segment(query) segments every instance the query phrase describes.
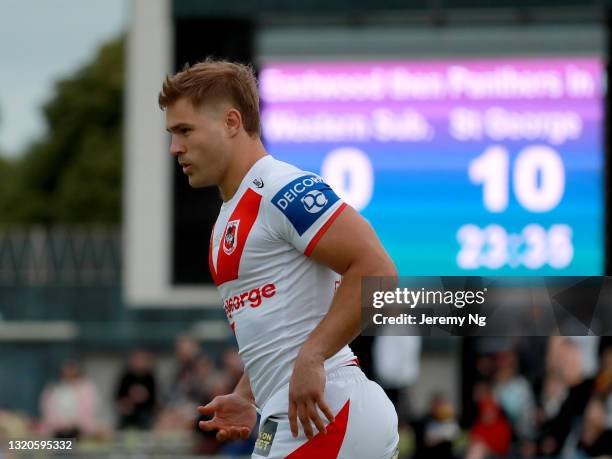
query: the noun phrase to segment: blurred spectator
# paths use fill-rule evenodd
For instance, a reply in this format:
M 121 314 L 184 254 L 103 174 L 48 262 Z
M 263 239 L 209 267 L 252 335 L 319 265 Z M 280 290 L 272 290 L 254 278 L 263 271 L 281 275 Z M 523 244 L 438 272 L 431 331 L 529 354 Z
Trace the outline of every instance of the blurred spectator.
M 115 400 L 119 415 L 118 429 L 128 428 L 149 429 L 152 425 L 156 402 L 156 383 L 153 368 L 152 354 L 143 350 L 135 350 L 130 355 L 127 367 L 119 379 Z
M 612 348 L 608 347 L 603 349 L 600 358 L 600 369 L 595 379 L 593 395 L 586 410 L 580 445 L 584 452 L 592 457 L 598 455 L 612 455 Z
M 225 349 L 223 353 L 223 358 L 224 372 L 226 372 L 229 379 L 229 383 L 231 387 L 231 390 L 233 390 L 242 376 L 244 371 L 243 363 L 236 347 L 230 347 Z
M 563 343 L 568 338 L 561 336 L 550 336 L 548 343 L 546 359 L 546 368 L 547 374 L 561 374 L 563 365 Z
M 375 337 L 373 348 L 373 360 L 376 379 L 385 391 L 397 410 L 400 426 L 408 424 L 411 409 L 408 391 L 410 386 L 418 380 L 420 369 L 421 343 L 422 339 L 420 336 L 396 336 L 380 335 Z
M 228 347 L 223 351 L 222 358 L 223 368 L 218 372 L 214 372 L 209 375 L 207 386 L 209 397 L 206 401 L 213 399 L 216 395 L 224 395 L 233 391 L 242 375 L 244 370 L 242 362 L 236 347 Z M 250 437 L 244 440 L 239 440 L 223 443 L 217 453 L 218 454 L 230 456 L 248 456 L 252 453 L 258 434 L 258 428 L 252 430 Z
M 518 373 L 518 363 L 514 352 L 504 352 L 499 354 L 496 359 L 497 368 L 495 373 L 494 380 L 493 393 L 495 398 L 500 405 L 511 424 L 515 435 L 520 440 L 526 440 L 534 437 L 535 421 L 535 403 L 532 391 L 528 381 Z
M 207 402 L 211 400 L 215 397 L 221 395 L 225 395 L 231 392 L 234 388 L 229 377 L 228 373 L 221 371 L 223 372 L 215 372 L 209 377 L 209 381 L 207 385 L 208 392 L 209 396 L 205 399 Z
M 509 450 L 511 439 L 511 427 L 494 397 L 491 389 L 488 383 L 484 382 L 480 382 L 475 387 L 474 394 L 478 407 L 478 417 L 471 429 L 469 442 L 465 457 L 469 459 L 479 459 L 487 457 L 492 454 L 499 455 L 505 455 Z
M 540 398 L 540 406 L 538 410 L 536 422 L 540 425 L 554 418 L 558 413 L 562 404 L 567 396 L 567 387 L 559 374 L 550 374 L 544 381 Z
M 572 343 L 578 351 L 581 371 L 584 378 L 590 378 L 594 377 L 597 371 L 597 365 L 599 342 L 600 338 L 595 336 L 552 336 L 549 340 L 547 363 L 549 371 L 560 371 L 564 361 L 563 353 L 568 342 Z
M 213 367 L 207 358 L 202 357 L 199 344 L 196 340 L 186 335 L 179 335 L 175 343 L 175 353 L 177 368 L 171 383 L 166 402 L 156 421 L 154 429 L 160 433 L 175 431 L 193 430 L 195 423 L 195 409 L 201 401 L 202 392 L 205 382 L 207 369 Z
M 598 350 L 600 342 L 600 337 L 596 336 L 571 336 L 566 338 L 574 341 L 574 342 L 579 350 L 581 357 L 583 376 L 586 378 L 591 378 L 596 375 L 598 367 Z
M 603 394 L 604 394 L 607 413 L 607 426 L 612 429 L 612 348 L 609 348 L 604 355 L 604 374 L 600 377 L 598 390 Z
M 600 356 L 604 353 L 606 349 L 611 348 L 612 348 L 612 336 L 601 336 L 599 342 L 599 346 L 598 353 Z
M 600 397 L 596 396 L 589 401 L 584 414 L 584 421 L 578 447 L 580 451 L 589 457 L 612 456 L 612 430 L 607 425 L 607 415 L 605 403 Z
M 476 371 L 479 381 L 485 381 L 491 383 L 493 380 L 495 372 L 495 358 L 491 355 L 477 355 L 475 363 Z
M 608 406 L 607 410 L 612 414 L 612 406 L 608 405 L 611 400 L 612 402 L 612 348 L 607 348 L 602 352 L 600 362 L 601 360 L 600 370 L 595 381 L 595 389 L 597 394 L 601 396 Z M 609 420 L 610 427 L 612 427 L 612 417 Z
M 524 377 L 531 382 L 534 395 L 538 396 L 542 392 L 544 381 L 546 378 L 546 357 L 549 339 L 547 336 L 525 336 L 516 338 L 516 350 L 519 362 L 519 367 Z
M 197 422 L 202 419 L 198 415 L 196 409 L 198 405 L 210 401 L 212 392 L 216 390 L 228 391 L 227 384 L 218 382 L 216 370 L 211 360 L 202 354 L 199 343 L 191 337 L 186 335 L 182 335 L 177 338 L 175 345 L 175 354 L 177 362 L 177 370 L 172 382 L 167 402 L 157 417 L 154 429 L 159 435 L 168 435 L 181 432 L 191 432 L 196 440 L 193 452 L 197 454 L 215 454 L 218 450 L 220 445 L 216 440 L 214 432 L 202 432 L 197 427 Z
M 505 337 L 478 337 L 475 348 L 477 355 L 494 355 L 498 353 L 507 351 L 512 349 L 515 340 L 513 338 Z
M 214 381 L 217 371 L 212 361 L 205 356 L 201 355 L 195 362 L 194 373 L 192 377 L 194 377 L 192 394 L 194 402 L 195 400 L 199 404 L 211 400 L 212 396 L 213 386 L 217 383 Z
M 453 443 L 458 437 L 460 432 L 454 409 L 447 397 L 441 393 L 435 393 L 431 399 L 428 412 L 423 419 L 412 423 L 416 442 L 413 459 L 435 458 L 438 459 L 450 459 L 454 457 L 453 452 Z
M 198 403 L 205 403 L 211 400 L 218 395 L 224 395 L 233 391 L 243 373 L 243 366 L 239 355 L 235 347 L 230 347 L 223 351 L 221 360 L 222 366 L 220 370 L 216 368 L 212 361 L 208 358 L 202 355 L 195 362 L 194 377 L 196 384 L 193 392 Z
M 170 397 L 170 404 L 181 404 L 185 402 L 195 404 L 201 402 L 202 390 L 202 365 L 213 367 L 206 357 L 202 355 L 199 343 L 194 339 L 186 335 L 182 335 L 177 338 L 175 345 L 175 353 L 178 367 L 171 385 Z
M 77 363 L 73 361 L 67 361 L 61 367 L 60 380 L 44 389 L 41 398 L 42 428 L 45 433 L 56 438 L 78 438 L 96 433 L 97 406 L 99 398 L 96 387 L 83 376 Z
M 200 359 L 199 372 L 202 384 L 202 400 L 205 404 L 210 401 L 215 397 L 219 395 L 224 395 L 232 392 L 243 373 L 242 363 L 235 348 L 228 348 L 223 353 L 222 359 L 223 367 L 221 370 L 216 369 L 208 359 Z M 216 432 L 208 432 L 198 431 L 199 440 L 196 452 L 200 454 L 209 454 L 213 453 L 231 455 L 246 454 L 252 452 L 257 433 L 253 431 L 253 435 L 249 439 L 220 444 L 216 440 Z M 211 419 L 201 415 L 198 420 Z
M 563 339 L 555 345 L 558 349 L 554 349 L 556 361 L 552 367 L 555 371 L 559 371 L 568 390 L 566 398 L 563 402 L 556 416 L 541 426 L 541 436 L 539 440 L 539 449 L 542 455 L 559 455 L 566 440 L 575 427 L 577 420 L 583 415 L 594 388 L 594 382 L 593 378 L 585 379 L 582 364 L 582 354 L 576 343 L 569 339 Z

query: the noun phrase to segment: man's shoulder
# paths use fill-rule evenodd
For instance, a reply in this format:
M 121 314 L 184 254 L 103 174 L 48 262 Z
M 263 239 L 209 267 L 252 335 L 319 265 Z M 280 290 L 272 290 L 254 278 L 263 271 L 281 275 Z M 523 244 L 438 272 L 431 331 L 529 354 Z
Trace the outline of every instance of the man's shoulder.
M 284 162 L 274 160 L 268 162 L 263 179 L 266 183 L 263 190 L 263 199 L 269 211 L 269 217 L 288 221 L 295 229 L 300 237 L 320 219 L 330 209 L 339 201 L 338 197 L 319 175 L 303 170 Z
M 267 165 L 266 169 L 260 175 L 252 180 L 254 187 L 263 197 L 267 201 L 273 203 L 277 201 L 287 192 L 300 193 L 300 190 L 305 189 L 316 183 L 322 182 L 322 179 L 316 174 L 312 172 L 303 170 L 291 164 L 272 158 Z

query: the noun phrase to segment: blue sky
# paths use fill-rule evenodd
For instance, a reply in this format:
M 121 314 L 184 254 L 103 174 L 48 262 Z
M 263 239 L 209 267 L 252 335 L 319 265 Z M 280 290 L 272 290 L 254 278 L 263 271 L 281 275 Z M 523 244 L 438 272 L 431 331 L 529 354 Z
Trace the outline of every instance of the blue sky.
M 42 105 L 52 97 L 54 82 L 69 75 L 93 57 L 100 44 L 127 29 L 130 5 L 129 0 L 0 0 L 0 154 L 7 156 L 19 155 L 29 143 L 44 134 L 45 128 L 41 110 Z

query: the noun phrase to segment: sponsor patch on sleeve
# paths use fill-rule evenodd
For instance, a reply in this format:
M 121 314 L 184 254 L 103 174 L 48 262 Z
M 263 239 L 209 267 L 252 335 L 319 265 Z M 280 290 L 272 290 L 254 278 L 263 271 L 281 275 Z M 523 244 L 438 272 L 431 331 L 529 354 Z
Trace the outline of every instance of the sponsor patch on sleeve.
M 273 204 L 287 217 L 300 236 L 304 234 L 318 219 L 328 209 L 340 199 L 334 192 L 321 178 L 315 175 L 305 175 L 294 180 L 283 187 L 272 199 Z

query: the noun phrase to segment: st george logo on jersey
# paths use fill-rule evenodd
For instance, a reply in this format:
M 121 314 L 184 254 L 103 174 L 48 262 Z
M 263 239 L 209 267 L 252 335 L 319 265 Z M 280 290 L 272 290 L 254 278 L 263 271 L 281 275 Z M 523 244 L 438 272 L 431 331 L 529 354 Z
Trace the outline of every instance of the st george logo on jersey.
M 223 249 L 226 254 L 229 255 L 236 249 L 237 243 L 238 229 L 240 220 L 233 220 L 228 222 L 223 240 Z

